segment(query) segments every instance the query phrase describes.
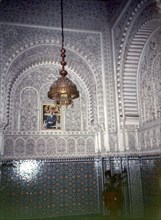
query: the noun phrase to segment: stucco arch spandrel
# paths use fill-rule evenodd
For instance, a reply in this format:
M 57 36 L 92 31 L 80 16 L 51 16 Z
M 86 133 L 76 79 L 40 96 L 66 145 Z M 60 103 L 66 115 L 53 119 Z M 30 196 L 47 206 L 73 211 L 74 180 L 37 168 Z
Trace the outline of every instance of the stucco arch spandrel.
M 60 49 L 61 48 L 56 45 L 41 45 L 33 47 L 32 47 L 21 53 L 16 57 L 10 65 L 6 74 L 5 81 L 5 101 L 6 99 L 5 108 L 9 109 L 12 104 L 13 100 L 11 98 L 11 94 L 13 91 L 13 87 L 15 83 L 25 71 L 27 75 L 27 70 L 35 66 L 36 65 L 46 64 L 55 65 L 59 67 L 60 67 Z M 90 110 L 89 114 L 91 118 L 92 112 L 97 112 L 96 95 L 96 79 L 88 63 L 78 54 L 77 53 L 70 50 L 67 50 L 68 56 L 67 64 L 67 69 L 70 71 L 75 74 L 75 79 L 76 77 L 79 83 L 80 81 L 84 84 L 87 89 L 89 93 L 89 99 L 88 101 L 89 105 L 88 109 Z M 7 118 L 7 114 L 6 112 L 6 116 Z
M 10 57 L 10 63 L 7 68 L 6 67 L 3 76 L 4 82 L 6 86 L 10 83 L 15 80 L 16 77 L 26 69 L 27 69 L 32 66 L 39 63 L 48 62 L 59 64 L 61 59 L 60 56 L 60 49 L 61 49 L 58 45 L 50 44 L 42 44 L 38 45 L 32 46 L 22 51 L 21 52 L 20 50 L 18 55 L 12 59 Z M 74 70 L 82 79 L 86 79 L 87 82 L 89 78 L 91 80 L 93 80 L 96 84 L 96 81 L 99 82 L 99 77 L 97 80 L 94 73 L 95 70 L 91 67 L 93 66 L 91 62 L 89 63 L 86 55 L 76 50 L 77 49 L 73 50 L 69 48 L 66 48 L 67 62 L 67 67 Z

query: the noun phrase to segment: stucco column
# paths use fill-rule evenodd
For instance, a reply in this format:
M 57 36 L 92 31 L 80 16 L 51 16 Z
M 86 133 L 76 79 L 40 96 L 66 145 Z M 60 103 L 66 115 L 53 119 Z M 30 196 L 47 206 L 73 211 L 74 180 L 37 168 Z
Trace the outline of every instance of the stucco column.
M 0 155 L 3 155 L 4 151 L 4 129 L 6 125 L 6 123 L 4 122 L 0 124 Z

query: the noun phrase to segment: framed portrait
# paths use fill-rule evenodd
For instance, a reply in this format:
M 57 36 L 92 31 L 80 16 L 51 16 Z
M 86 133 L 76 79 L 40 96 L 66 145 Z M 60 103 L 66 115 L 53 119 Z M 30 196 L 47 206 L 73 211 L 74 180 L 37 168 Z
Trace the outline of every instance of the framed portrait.
M 43 104 L 42 107 L 42 129 L 46 129 L 45 130 L 49 129 L 60 130 L 61 128 L 61 115 L 60 106 L 56 105 L 57 104 L 53 104 L 49 103 L 51 104 Z

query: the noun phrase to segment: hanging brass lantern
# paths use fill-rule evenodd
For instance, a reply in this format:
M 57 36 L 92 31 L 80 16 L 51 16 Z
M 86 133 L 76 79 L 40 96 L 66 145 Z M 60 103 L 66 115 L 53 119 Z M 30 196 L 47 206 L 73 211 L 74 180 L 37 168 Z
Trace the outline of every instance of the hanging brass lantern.
M 62 68 L 59 73 L 60 73 L 61 77 L 56 80 L 50 87 L 50 91 L 48 93 L 48 97 L 53 100 L 54 100 L 55 103 L 61 106 L 67 106 L 73 103 L 73 100 L 79 97 L 79 91 L 78 91 L 76 86 L 67 76 L 68 73 L 67 72 L 65 69 L 66 62 L 65 59 L 66 56 L 64 46 L 64 37 L 63 18 L 63 0 L 61 0 L 61 19 L 62 37 L 62 41 L 61 56 L 62 60 L 61 61 Z

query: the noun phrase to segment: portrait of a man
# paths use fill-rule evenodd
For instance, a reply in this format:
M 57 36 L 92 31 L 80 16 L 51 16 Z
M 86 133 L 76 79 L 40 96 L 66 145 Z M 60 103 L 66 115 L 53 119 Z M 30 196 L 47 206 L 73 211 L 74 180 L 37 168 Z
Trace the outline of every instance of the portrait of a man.
M 61 120 L 60 107 L 56 105 L 52 104 L 44 104 L 43 107 L 43 129 L 61 129 Z

